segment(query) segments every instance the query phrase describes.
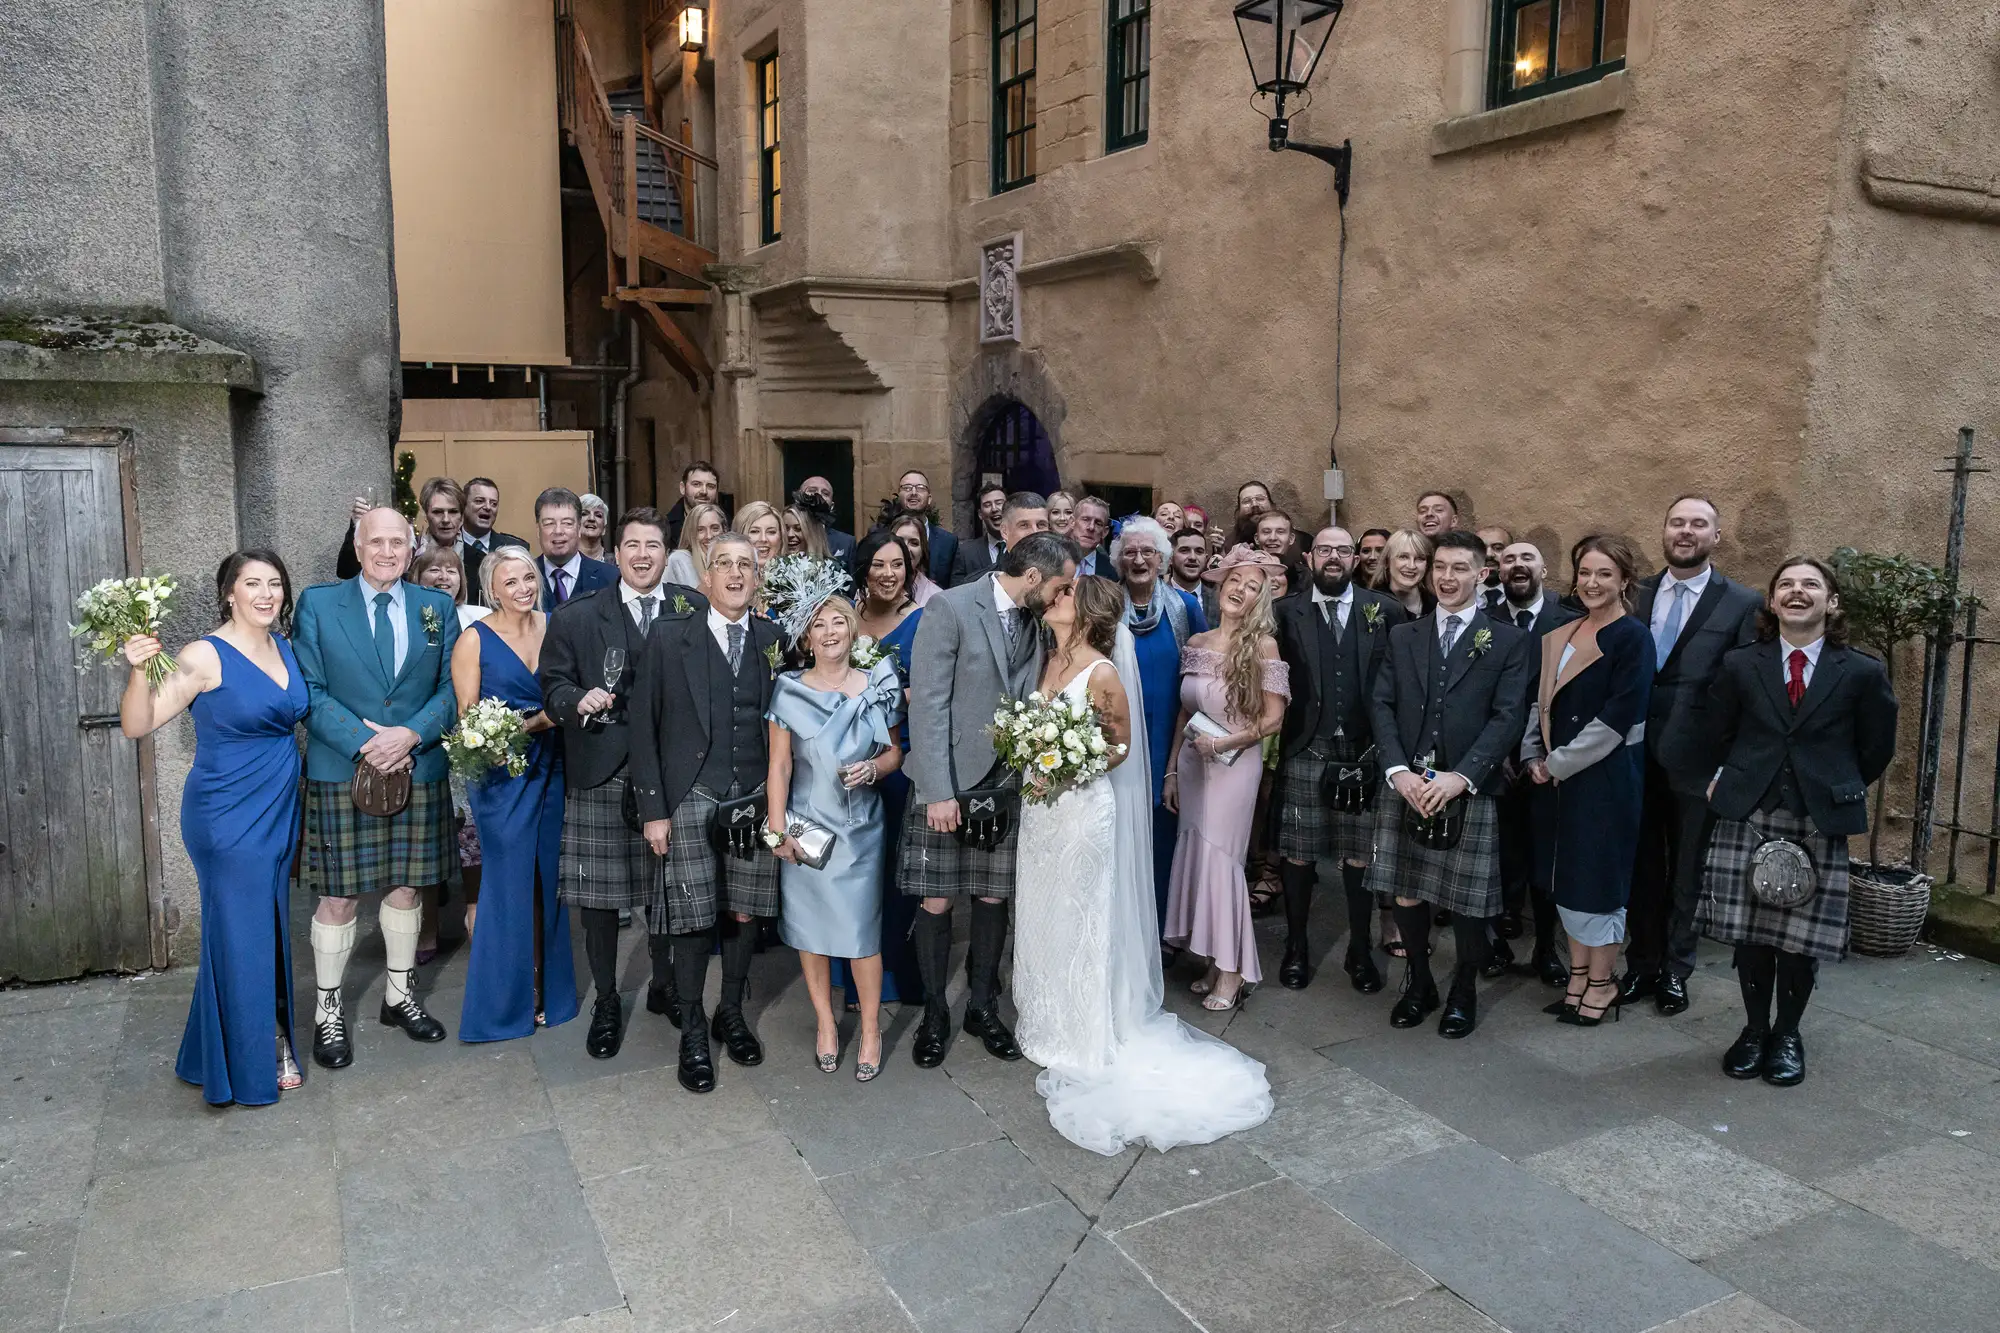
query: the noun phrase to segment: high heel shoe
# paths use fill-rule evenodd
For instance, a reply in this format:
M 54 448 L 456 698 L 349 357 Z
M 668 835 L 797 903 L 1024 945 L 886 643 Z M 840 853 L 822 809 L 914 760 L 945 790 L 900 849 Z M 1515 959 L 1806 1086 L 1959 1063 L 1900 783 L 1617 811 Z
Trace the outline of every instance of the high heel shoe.
M 1234 993 L 1225 999 L 1211 993 L 1202 1001 L 1202 1009 L 1211 1012 L 1227 1012 L 1241 1007 L 1249 994 L 1255 987 L 1252 983 L 1240 982 Z
M 1561 999 L 1543 1007 L 1542 1012 L 1548 1015 L 1560 1017 L 1575 1012 L 1581 999 L 1581 992 L 1575 1001 L 1566 993 Z M 1573 978 L 1580 975 L 1588 977 L 1588 967 L 1570 967 L 1569 976 Z M 1586 992 L 1589 988 L 1587 983 Z
M 277 1083 L 281 1092 L 295 1090 L 303 1085 L 303 1073 L 297 1062 L 286 1034 L 281 1029 L 277 1035 Z
M 878 1058 L 874 1061 L 868 1061 L 857 1058 L 855 1073 L 855 1081 L 862 1083 L 870 1082 L 877 1077 L 881 1071 L 881 1058 L 878 1050 Z M 881 1040 L 878 1038 L 878 1048 Z
M 815 1057 L 818 1068 L 822 1073 L 831 1074 L 837 1071 L 840 1063 L 841 1054 L 837 1036 L 835 1050 L 831 1053 L 815 1050 Z
M 1613 997 L 1603 1005 L 1593 1005 L 1582 999 L 1575 1010 L 1558 1018 L 1558 1022 L 1575 1026 L 1592 1027 L 1600 1025 L 1607 1013 L 1616 1021 L 1622 1021 L 1622 1005 L 1616 995 L 1617 981 L 1612 977 L 1598 978 L 1592 977 L 1584 995 L 1600 987 L 1612 987 Z

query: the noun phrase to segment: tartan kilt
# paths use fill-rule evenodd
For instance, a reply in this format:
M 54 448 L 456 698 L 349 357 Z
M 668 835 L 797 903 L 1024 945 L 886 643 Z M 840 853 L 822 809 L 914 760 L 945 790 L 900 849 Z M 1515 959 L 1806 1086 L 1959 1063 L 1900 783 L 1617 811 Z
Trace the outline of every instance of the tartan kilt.
M 1847 838 L 1820 834 L 1808 818 L 1782 811 L 1752 813 L 1747 820 L 1717 820 L 1709 843 L 1695 925 L 1699 932 L 1723 944 L 1764 945 L 1822 960 L 1838 961 L 1846 957 L 1849 921 L 1849 862 Z M 1818 891 L 1805 903 L 1793 909 L 1776 909 L 1757 900 L 1748 885 L 1748 872 L 1755 849 L 1770 837 L 1799 843 L 1809 854 L 1819 878 Z
M 657 860 L 641 834 L 632 831 L 625 822 L 622 805 L 628 779 L 622 771 L 597 787 L 588 789 L 569 788 L 566 794 L 559 874 L 559 894 L 563 901 L 583 908 L 626 909 L 645 907 L 653 900 L 658 875 Z
M 364 814 L 351 802 L 351 783 L 307 780 L 304 805 L 305 879 L 307 889 L 318 896 L 351 897 L 401 886 L 420 887 L 447 882 L 457 870 L 459 844 L 448 781 L 413 782 L 408 805 L 394 817 L 381 818 Z
M 1401 823 L 1408 804 L 1388 785 L 1375 801 L 1373 856 L 1365 882 L 1368 891 L 1414 899 L 1457 914 L 1485 920 L 1499 914 L 1504 906 L 1499 868 L 1497 804 L 1491 795 L 1468 795 L 1465 825 L 1457 846 L 1447 851 L 1419 847 L 1405 836 Z
M 1283 858 L 1309 863 L 1323 857 L 1366 864 L 1371 859 L 1376 813 L 1371 809 L 1352 813 L 1336 812 L 1326 804 L 1320 781 L 1332 748 L 1316 744 L 1300 749 L 1282 763 L 1278 776 L 1277 850 Z M 1380 792 L 1375 803 L 1379 806 L 1385 798 Z
M 671 814 L 672 830 L 668 851 L 654 877 L 654 891 L 648 903 L 649 923 L 664 921 L 669 932 L 683 934 L 710 929 L 717 920 L 719 908 L 756 917 L 778 917 L 781 905 L 779 863 L 760 843 L 754 859 L 745 861 L 719 853 L 709 835 L 718 798 L 698 785 L 692 788 Z
M 954 898 L 960 895 L 1009 900 L 1015 896 L 1015 879 L 1020 831 L 1018 819 L 991 853 L 964 845 L 954 833 L 940 833 L 928 827 L 925 805 L 911 797 L 906 812 L 899 857 L 898 878 L 904 896 Z

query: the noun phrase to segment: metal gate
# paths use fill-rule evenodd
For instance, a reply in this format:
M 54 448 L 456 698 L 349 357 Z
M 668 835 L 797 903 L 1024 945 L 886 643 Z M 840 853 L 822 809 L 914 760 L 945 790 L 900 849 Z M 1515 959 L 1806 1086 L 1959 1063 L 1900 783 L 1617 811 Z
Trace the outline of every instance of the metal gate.
M 150 777 L 150 744 L 128 742 L 118 730 L 117 709 L 125 674 L 112 668 L 80 673 L 68 627 L 77 595 L 100 579 L 130 573 L 136 548 L 130 484 L 130 437 L 123 430 L 0 430 L 0 981 L 54 979 L 164 965 L 164 937 L 150 912 L 147 822 L 141 771 Z

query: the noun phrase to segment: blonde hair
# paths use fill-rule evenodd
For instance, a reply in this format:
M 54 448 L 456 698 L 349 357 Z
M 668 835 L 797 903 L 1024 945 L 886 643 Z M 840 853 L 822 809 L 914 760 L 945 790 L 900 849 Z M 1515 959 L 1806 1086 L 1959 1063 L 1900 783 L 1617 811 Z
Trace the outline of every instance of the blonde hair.
M 851 638 L 859 638 L 859 615 L 853 603 L 844 597 L 836 595 L 826 598 L 814 611 L 800 637 L 801 642 L 809 641 L 812 625 L 824 611 L 831 610 L 841 617 L 848 626 Z
M 726 532 L 729 528 L 728 519 L 719 506 L 708 503 L 698 503 L 685 508 L 680 549 L 689 553 L 698 574 L 706 574 L 708 567 L 708 548 L 699 541 L 698 532 L 703 514 L 712 512 L 720 525 L 720 532 Z
M 1414 528 L 1399 528 L 1390 534 L 1385 544 L 1382 566 L 1381 590 L 1393 592 L 1393 572 L 1397 557 L 1406 552 L 1414 552 L 1421 558 L 1425 572 L 1419 575 L 1416 587 L 1422 590 L 1435 547 L 1433 540 Z
M 539 565 L 524 547 L 498 546 L 484 556 L 481 562 L 479 576 L 483 604 L 491 607 L 496 605 L 493 594 L 496 573 L 501 566 L 516 561 L 527 566 L 535 583 L 538 606 L 542 593 L 542 577 Z
M 1263 638 L 1275 636 L 1276 626 L 1273 608 L 1276 570 L 1259 570 L 1264 579 L 1256 598 L 1244 614 L 1222 652 L 1224 662 L 1222 674 L 1229 708 L 1243 721 L 1254 722 L 1261 716 L 1264 672 L 1260 646 Z M 1226 584 L 1231 570 L 1221 581 Z
M 747 504 L 737 512 L 734 524 L 735 529 L 747 537 L 752 523 L 768 516 L 778 523 L 779 531 L 777 554 L 782 555 L 784 551 L 784 539 L 782 519 L 775 505 L 763 500 L 756 500 Z
M 792 505 L 783 510 L 784 517 L 796 519 L 800 525 L 804 544 L 804 554 L 816 559 L 828 559 L 831 553 L 825 529 L 817 518 L 797 505 Z

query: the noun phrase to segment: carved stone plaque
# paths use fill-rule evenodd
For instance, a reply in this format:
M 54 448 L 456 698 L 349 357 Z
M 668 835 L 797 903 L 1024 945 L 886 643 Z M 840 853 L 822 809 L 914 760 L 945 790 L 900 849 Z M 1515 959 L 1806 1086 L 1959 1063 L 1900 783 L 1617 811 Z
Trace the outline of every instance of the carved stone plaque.
M 1021 233 L 983 245 L 981 254 L 979 339 L 981 343 L 1021 342 L 1021 330 L 1018 271 L 1021 258 Z

